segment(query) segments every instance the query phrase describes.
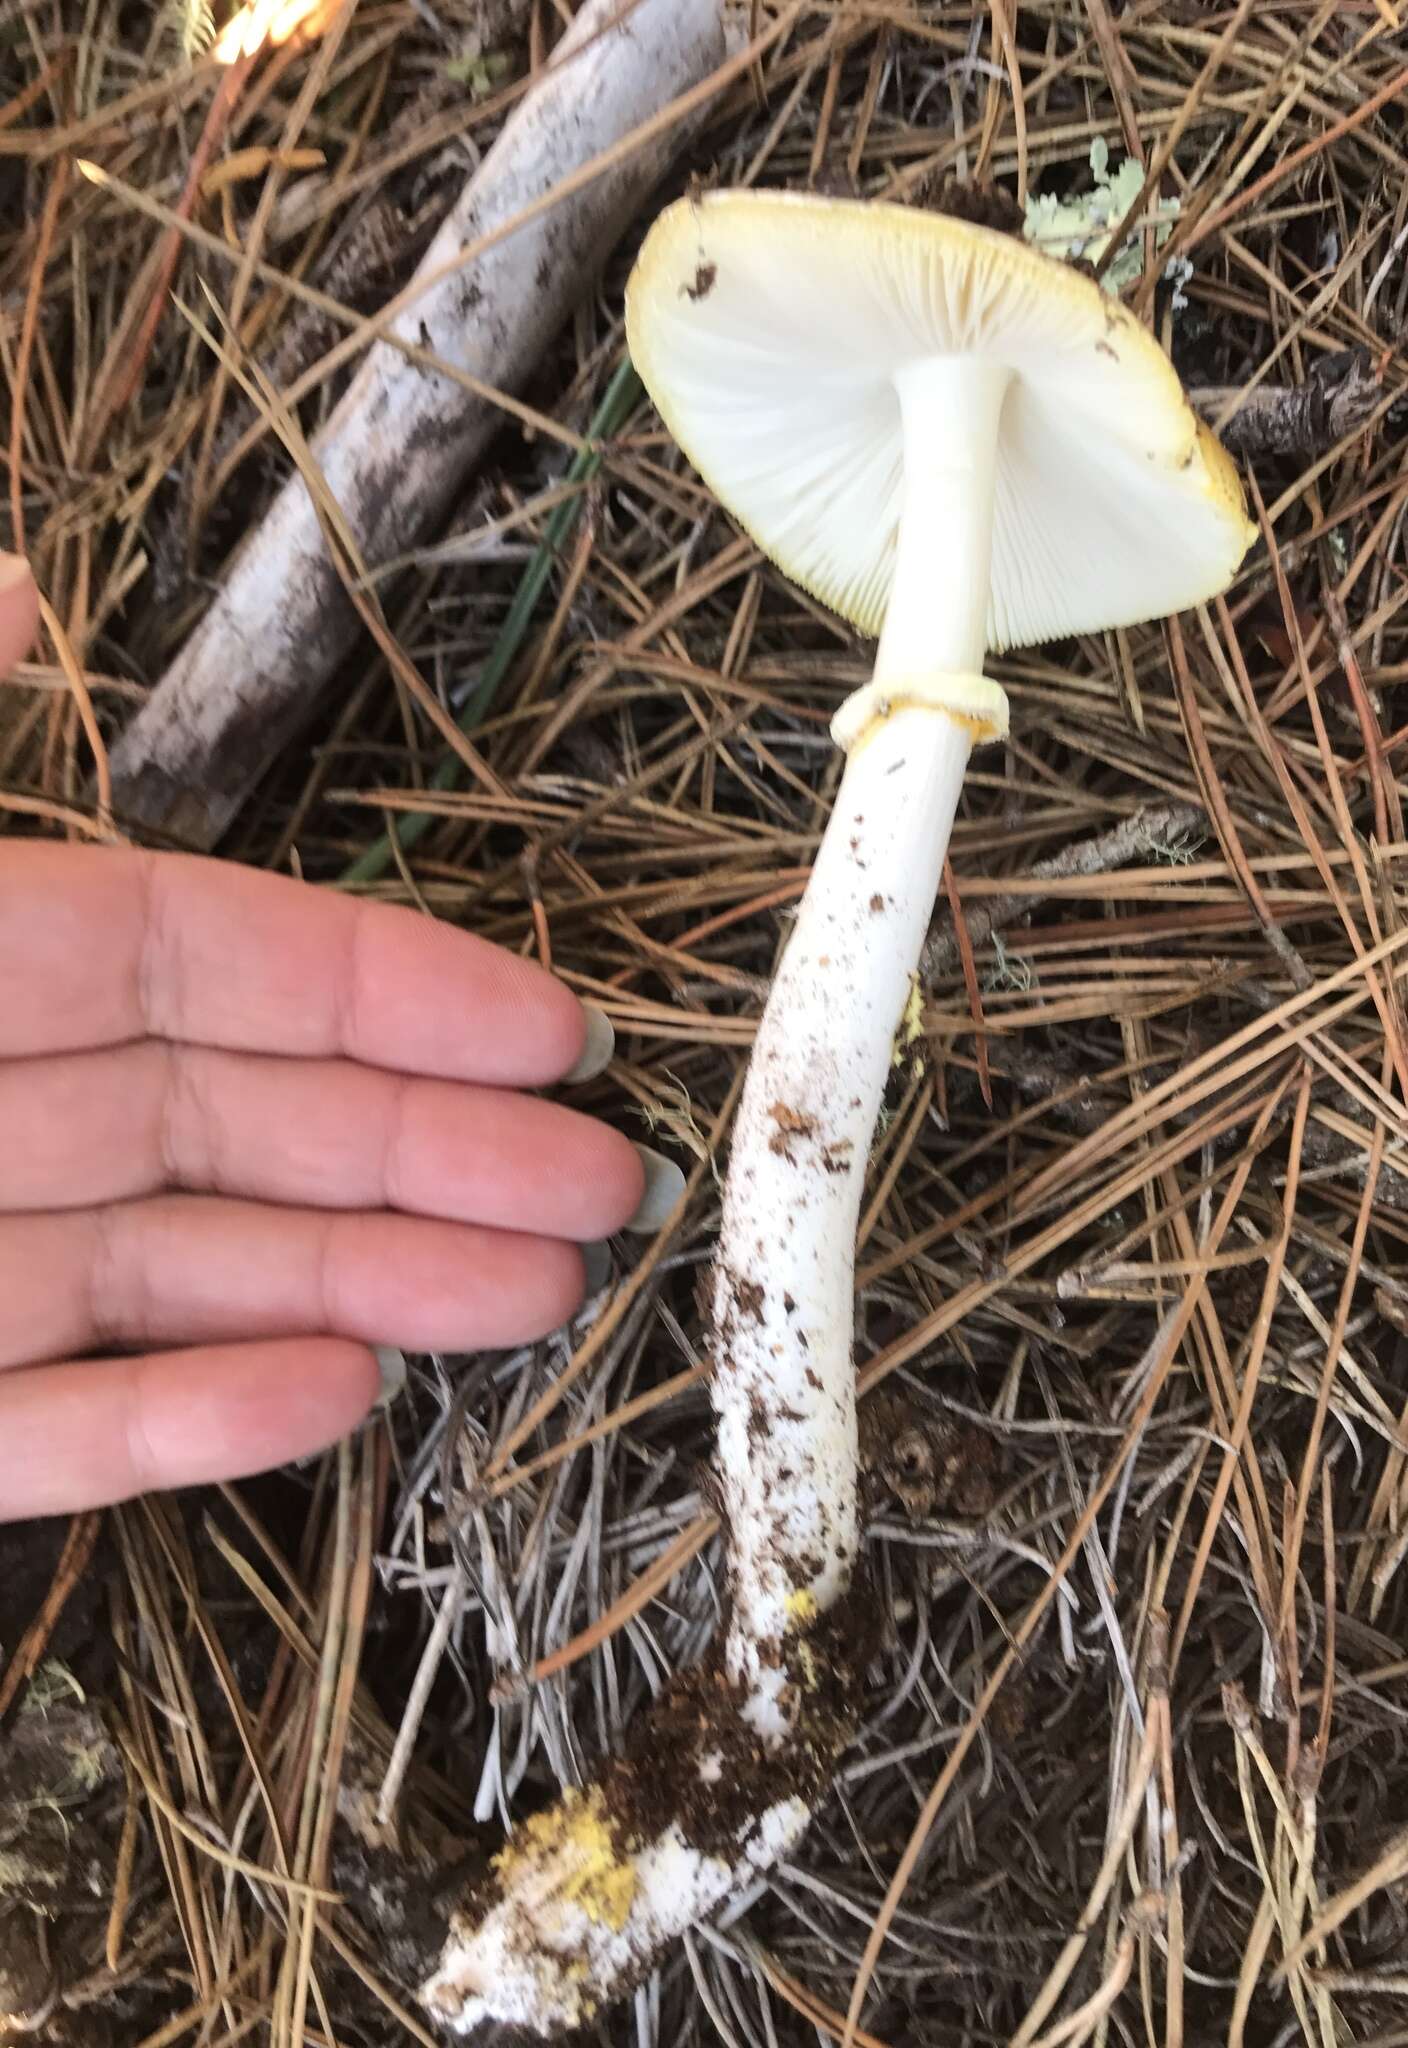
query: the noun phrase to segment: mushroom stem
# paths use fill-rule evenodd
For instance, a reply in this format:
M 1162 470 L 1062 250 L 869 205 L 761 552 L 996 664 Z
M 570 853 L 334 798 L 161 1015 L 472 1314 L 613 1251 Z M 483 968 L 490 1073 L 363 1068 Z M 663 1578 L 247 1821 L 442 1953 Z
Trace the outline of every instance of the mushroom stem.
M 852 1342 L 855 1234 L 869 1150 L 938 886 L 966 767 L 988 694 L 1000 706 L 1001 690 L 983 680 L 999 419 L 1011 373 L 962 356 L 916 363 L 896 376 L 907 453 L 895 579 L 872 682 L 837 723 L 848 752 L 846 771 L 758 1031 L 735 1129 L 714 1278 L 714 1378 L 720 1484 L 730 1539 L 731 1614 L 725 1668 L 746 1697 L 745 1718 L 764 1741 L 784 1741 L 791 1715 L 782 1647 L 788 1634 L 847 1590 L 858 1545 L 856 1421 Z
M 875 685 L 910 684 L 937 673 L 980 673 L 987 642 L 991 548 L 1001 410 L 1012 376 L 1006 367 L 971 357 L 930 357 L 901 370 L 895 378 L 903 426 L 905 470 L 894 580 L 873 671 Z
M 456 1917 L 425 2002 L 458 2033 L 495 2018 L 546 2034 L 579 2024 L 643 1977 L 678 1933 L 711 1914 L 789 1851 L 806 1828 L 852 1726 L 860 1653 L 840 1608 L 859 1553 L 858 1456 L 852 1341 L 855 1243 L 869 1152 L 887 1081 L 915 1019 L 915 969 L 932 910 L 972 744 L 1006 727 L 1002 691 L 982 678 L 998 427 L 1007 373 L 963 362 L 920 366 L 898 379 L 908 455 L 894 599 L 873 682 L 854 696 L 834 729 L 849 758 L 756 1038 L 734 1132 L 712 1288 L 717 1471 L 729 1542 L 730 1616 L 722 1663 L 677 1681 L 674 1726 L 647 1767 L 642 1751 L 534 1820 Z
M 1226 456 L 1194 421 L 1158 346 L 1096 287 L 996 233 L 908 210 L 741 191 L 682 198 L 652 231 L 627 289 L 632 355 L 681 446 L 766 552 L 863 631 L 884 626 L 872 680 L 845 700 L 831 730 L 848 757 L 838 796 L 758 1030 L 735 1128 L 712 1291 L 712 1383 L 731 1602 L 722 1654 L 678 1674 L 621 1759 L 525 1825 L 457 1915 L 426 2002 L 460 2032 L 494 2017 L 544 2032 L 581 2024 L 643 1979 L 676 1933 L 748 1891 L 803 1833 L 859 1720 L 866 1657 L 864 1589 L 846 1599 L 860 1540 L 852 1332 L 855 1240 L 869 1151 L 889 1072 L 918 1028 L 916 969 L 972 745 L 1006 733 L 1005 694 L 981 673 L 984 650 L 1148 618 L 1223 589 L 1254 536 Z
M 852 1341 L 855 1234 L 871 1139 L 914 985 L 914 969 L 930 917 L 973 736 L 971 725 L 940 710 L 909 705 L 875 721 L 854 747 L 755 1040 L 733 1137 L 713 1291 L 713 1395 L 718 1421 L 717 1467 L 730 1543 L 731 1616 L 726 1653 L 728 1674 L 746 1689 L 745 1717 L 764 1739 L 782 1740 L 789 1725 L 782 1644 L 846 1590 L 857 1553 L 857 1451 Z
M 859 1547 L 855 1381 L 852 1363 L 854 1246 L 871 1136 L 916 985 L 913 973 L 932 909 L 977 722 L 921 703 L 875 715 L 850 753 L 840 790 L 756 1037 L 733 1139 L 713 1288 L 717 1468 L 729 1540 L 731 1614 L 723 1662 L 683 1676 L 642 1733 L 635 1753 L 529 1822 L 456 1916 L 425 2001 L 448 2027 L 465 2034 L 491 2018 L 547 2034 L 577 2026 L 640 1980 L 683 1930 L 716 1912 L 791 1850 L 806 1829 L 854 1723 L 860 1651 L 841 1608 Z

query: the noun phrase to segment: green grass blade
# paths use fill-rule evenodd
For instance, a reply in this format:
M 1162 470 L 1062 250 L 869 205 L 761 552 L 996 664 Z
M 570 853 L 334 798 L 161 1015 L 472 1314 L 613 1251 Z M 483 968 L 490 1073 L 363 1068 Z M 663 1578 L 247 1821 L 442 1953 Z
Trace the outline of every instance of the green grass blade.
M 628 357 L 618 366 L 588 427 L 587 445 L 576 454 L 563 481 L 579 486 L 575 493 L 555 507 L 546 524 L 542 541 L 527 565 L 480 678 L 459 717 L 460 729 L 471 733 L 487 715 L 523 643 L 553 567 L 580 516 L 584 490 L 602 465 L 602 443 L 620 429 L 642 389 Z M 392 838 L 388 831 L 347 867 L 340 878 L 343 885 L 366 883 L 380 878 L 393 858 Z M 414 845 L 438 814 L 411 809 L 402 815 L 393 828 L 402 851 Z M 430 787 L 438 791 L 453 788 L 463 775 L 463 765 L 456 754 L 446 754 L 432 775 Z

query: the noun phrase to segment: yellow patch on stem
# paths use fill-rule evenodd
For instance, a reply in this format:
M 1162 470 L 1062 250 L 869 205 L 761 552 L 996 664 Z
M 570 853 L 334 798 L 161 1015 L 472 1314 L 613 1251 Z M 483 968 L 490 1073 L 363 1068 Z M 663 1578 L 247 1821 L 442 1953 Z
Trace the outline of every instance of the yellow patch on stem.
M 562 1900 L 580 1907 L 590 1920 L 619 1932 L 628 1918 L 638 1882 L 634 1867 L 620 1854 L 600 1787 L 592 1787 L 586 1795 L 570 1789 L 556 1807 L 526 1820 L 517 1839 L 493 1860 L 506 1892 L 513 1889 L 519 1873 L 530 1863 L 539 1878 L 547 1877 Z
M 917 976 L 911 975 L 909 994 L 896 1033 L 892 1059 L 893 1066 L 902 1066 L 911 1051 L 923 1038 L 923 1005 L 920 984 Z
M 785 1606 L 789 1620 L 799 1629 L 807 1628 L 817 1618 L 818 1604 L 815 1594 L 807 1588 L 797 1588 L 786 1596 Z

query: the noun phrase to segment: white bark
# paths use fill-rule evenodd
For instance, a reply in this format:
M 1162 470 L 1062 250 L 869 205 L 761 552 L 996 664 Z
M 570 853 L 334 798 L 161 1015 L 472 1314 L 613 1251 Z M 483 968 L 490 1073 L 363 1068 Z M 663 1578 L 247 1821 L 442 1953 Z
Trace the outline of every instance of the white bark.
M 212 846 L 267 766 L 316 706 L 320 690 L 354 642 L 358 622 L 334 569 L 308 491 L 295 474 L 235 558 L 206 616 L 112 752 L 115 810 L 124 820 L 172 834 L 193 847 Z M 416 275 L 428 280 L 479 239 L 505 224 L 723 63 L 724 0 L 642 0 L 616 24 L 623 0 L 588 0 L 539 81 L 521 102 L 444 223 Z M 510 390 L 520 386 L 688 131 L 677 128 L 526 224 L 407 304 L 392 330 L 487 384 Z M 499 410 L 383 343 L 374 346 L 312 450 L 366 560 L 373 568 L 403 552 L 439 523 L 503 418 Z

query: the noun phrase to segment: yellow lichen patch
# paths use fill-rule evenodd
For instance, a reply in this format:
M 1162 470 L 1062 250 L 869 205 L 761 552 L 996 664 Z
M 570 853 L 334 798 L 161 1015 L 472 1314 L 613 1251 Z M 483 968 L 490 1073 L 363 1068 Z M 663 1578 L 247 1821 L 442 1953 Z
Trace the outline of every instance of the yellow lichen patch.
M 788 1664 L 794 1680 L 806 1692 L 815 1691 L 817 1686 L 817 1663 L 810 1644 L 806 1641 L 804 1632 L 810 1628 L 818 1617 L 820 1610 L 816 1595 L 808 1588 L 798 1588 L 787 1595 L 785 1605 L 790 1627 L 799 1638 L 791 1647 L 788 1657 Z
M 593 1787 L 586 1794 L 570 1789 L 556 1807 L 525 1821 L 518 1839 L 493 1860 L 505 1892 L 511 1891 L 526 1865 L 532 1864 L 540 1884 L 545 1878 L 563 1902 L 578 1905 L 592 1922 L 620 1931 L 628 1917 L 638 1882 L 632 1863 L 619 1852 L 600 1787 Z

